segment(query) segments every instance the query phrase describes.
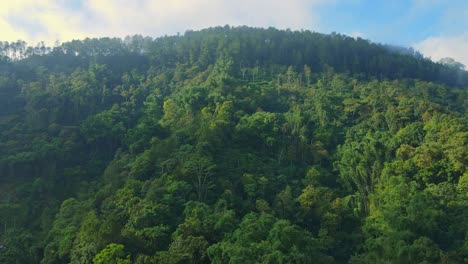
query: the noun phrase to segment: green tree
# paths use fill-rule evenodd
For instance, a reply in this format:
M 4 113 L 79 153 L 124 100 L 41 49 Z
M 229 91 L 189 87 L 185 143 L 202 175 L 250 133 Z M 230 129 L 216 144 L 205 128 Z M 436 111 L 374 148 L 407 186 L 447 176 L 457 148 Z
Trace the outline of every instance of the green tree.
M 104 249 L 94 256 L 93 261 L 93 263 L 98 264 L 129 264 L 131 263 L 130 256 L 126 254 L 125 250 L 123 245 L 111 243 L 111 244 L 107 245 Z

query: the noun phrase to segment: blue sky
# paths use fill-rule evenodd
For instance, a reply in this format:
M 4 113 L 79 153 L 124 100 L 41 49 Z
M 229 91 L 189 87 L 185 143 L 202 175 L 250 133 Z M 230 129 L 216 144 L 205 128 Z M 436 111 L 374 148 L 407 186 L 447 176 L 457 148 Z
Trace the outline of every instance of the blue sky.
M 443 57 L 452 57 L 468 66 L 468 0 L 287 0 L 63 0 L 16 0 L 0 2 L 0 40 L 14 41 L 20 38 L 33 44 L 42 40 L 52 44 L 57 40 L 64 41 L 89 37 L 114 36 L 123 37 L 127 35 L 139 34 L 153 36 L 170 35 L 190 29 L 198 29 L 219 25 L 246 25 L 264 27 L 272 26 L 280 28 L 303 29 L 326 33 L 336 32 L 368 39 L 375 42 L 414 47 L 428 57 L 437 60 Z
M 456 0 L 436 1 L 438 0 L 421 0 L 417 1 L 411 0 L 374 1 L 370 0 L 351 0 L 349 1 L 337 1 L 333 4 L 323 6 L 320 11 L 321 23 L 322 28 L 327 31 L 348 32 L 360 32 L 365 36 L 375 41 L 394 44 L 409 45 L 419 42 L 430 37 L 459 34 L 468 29 L 468 1 Z

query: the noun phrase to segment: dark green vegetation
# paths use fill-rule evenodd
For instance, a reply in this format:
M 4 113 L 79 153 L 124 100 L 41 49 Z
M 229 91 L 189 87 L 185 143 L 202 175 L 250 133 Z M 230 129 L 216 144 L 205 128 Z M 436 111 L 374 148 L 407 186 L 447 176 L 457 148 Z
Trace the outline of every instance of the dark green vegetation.
M 3 57 L 0 61 L 0 258 L 0 263 L 359 263 L 468 263 L 468 135 L 467 100 L 468 72 L 434 63 L 409 50 L 397 51 L 359 39 L 318 33 L 223 27 L 161 38 L 91 39 L 66 43 L 53 49 L 41 47 L 27 49 L 21 42 L 8 46 L 2 42 L 2 53 L 15 59 Z

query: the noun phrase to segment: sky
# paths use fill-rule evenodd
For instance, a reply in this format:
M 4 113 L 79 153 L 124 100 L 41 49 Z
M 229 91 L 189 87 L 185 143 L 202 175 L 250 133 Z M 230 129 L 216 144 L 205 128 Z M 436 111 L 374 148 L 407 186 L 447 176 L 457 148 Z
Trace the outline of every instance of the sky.
M 121 37 L 138 34 L 155 37 L 183 33 L 187 30 L 195 30 L 219 25 L 267 27 L 273 26 L 281 29 L 308 30 L 324 33 L 336 32 L 377 42 L 408 47 L 412 47 L 436 61 L 444 57 L 451 57 L 468 66 L 468 0 L 6 0 L 0 2 L 0 40 L 7 41 L 25 40 L 31 45 L 43 40 L 51 46 L 57 41 L 61 42 L 89 37 Z

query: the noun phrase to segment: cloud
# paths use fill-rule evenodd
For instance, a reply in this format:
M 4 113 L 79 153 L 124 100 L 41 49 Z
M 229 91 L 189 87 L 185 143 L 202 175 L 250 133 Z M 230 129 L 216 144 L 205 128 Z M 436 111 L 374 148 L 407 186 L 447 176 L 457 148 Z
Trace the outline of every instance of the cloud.
M 239 0 L 235 1 L 225 0 L 79 0 L 69 1 L 59 0 L 18 0 L 0 2 L 0 40 L 6 40 L 10 41 L 22 39 L 32 43 L 42 40 L 52 44 L 55 40 L 64 41 L 89 37 L 115 36 L 122 37 L 135 34 L 158 36 L 183 32 L 188 29 L 198 29 L 221 25 L 245 25 L 263 27 L 273 26 L 278 28 L 307 29 L 317 30 L 318 18 L 313 11 L 316 6 L 328 3 L 324 0 Z
M 426 56 L 432 58 L 432 60 L 437 61 L 445 57 L 450 57 L 468 66 L 468 50 L 465 48 L 468 47 L 468 32 L 466 28 L 468 24 L 468 2 L 465 0 L 453 0 L 449 1 L 437 0 L 413 0 L 414 7 L 419 10 L 424 10 L 428 12 L 429 17 L 435 23 L 431 26 L 427 25 L 424 31 L 428 34 L 420 41 L 412 46 Z M 430 12 L 427 10 L 433 10 Z
M 414 45 L 414 48 L 418 50 L 426 56 L 431 57 L 433 61 L 437 61 L 445 57 L 450 57 L 460 62 L 466 66 L 468 66 L 468 49 L 465 47 L 468 47 L 468 32 L 455 36 L 447 37 L 431 37 L 420 42 Z
M 120 36 L 138 33 L 151 36 L 183 32 L 188 29 L 198 29 L 220 25 L 245 25 L 266 27 L 271 26 L 282 28 L 309 28 L 317 25 L 317 19 L 312 13 L 313 6 L 321 2 L 317 0 L 292 0 L 288 1 L 280 0 L 239 0 L 235 1 L 223 0 L 173 0 L 169 1 L 157 0 L 152 1 L 148 0 L 127 1 L 123 0 L 88 0 L 86 5 L 87 11 L 93 15 L 93 20 L 97 22 L 99 34 L 105 33 L 109 30 Z
M 70 40 L 74 38 L 81 38 L 85 36 L 84 32 L 78 30 L 82 21 L 84 21 L 79 13 L 66 8 L 65 3 L 51 0 L 20 0 L 18 1 L 4 1 L 0 3 L 0 40 L 14 41 L 19 39 L 34 43 L 42 40 L 51 43 L 58 39 Z
M 349 33 L 347 33 L 347 35 L 356 39 L 358 38 L 362 38 L 364 39 L 366 38 L 366 34 L 362 33 L 364 32 L 358 31 L 353 31 Z

